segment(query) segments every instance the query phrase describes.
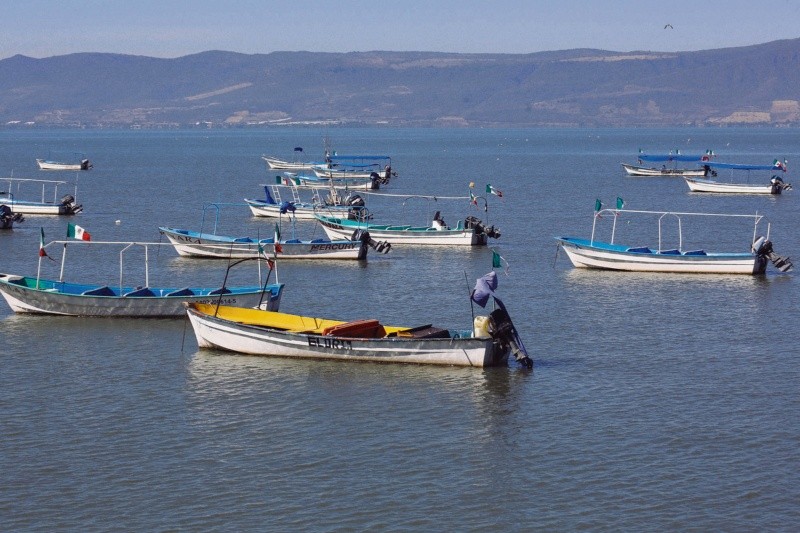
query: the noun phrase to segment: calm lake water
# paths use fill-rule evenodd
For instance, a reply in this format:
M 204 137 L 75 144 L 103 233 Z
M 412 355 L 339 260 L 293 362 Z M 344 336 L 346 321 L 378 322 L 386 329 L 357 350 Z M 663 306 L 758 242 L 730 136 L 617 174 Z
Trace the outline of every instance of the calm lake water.
M 76 174 L 36 171 L 35 157 L 84 151 L 96 167 L 77 176 L 82 214 L 71 218 L 33 216 L 0 236 L 0 272 L 36 275 L 40 230 L 48 240 L 65 238 L 68 220 L 85 228 L 96 241 L 160 241 L 158 226 L 212 229 L 214 216 L 204 203 L 237 204 L 263 195 L 261 184 L 275 182 L 259 157 L 263 154 L 291 157 L 294 146 L 303 146 L 308 159 L 320 158 L 325 135 L 339 153 L 390 154 L 398 175 L 385 193 L 467 197 L 469 181 L 481 197 L 488 182 L 505 194 L 488 198 L 488 213 L 460 201 L 370 197 L 367 204 L 381 218 L 425 223 L 437 209 L 451 225 L 469 213 L 487 218 L 503 232 L 492 245 L 510 264 L 498 290 L 536 363 L 532 372 L 519 368 L 474 369 L 282 360 L 199 350 L 186 320 L 119 320 L 15 315 L 0 303 L 0 519 L 6 531 L 301 530 L 455 531 L 462 530 L 794 531 L 800 518 L 800 382 L 797 361 L 798 273 L 781 274 L 771 267 L 763 277 L 630 274 L 574 270 L 552 240 L 557 235 L 589 236 L 596 198 L 611 207 L 620 196 L 628 209 L 763 214 L 777 253 L 799 259 L 800 189 L 778 197 L 693 195 L 680 178 L 625 178 L 619 162 L 633 162 L 639 148 L 651 151 L 715 152 L 724 161 L 765 163 L 787 158 L 789 183 L 800 166 L 800 129 L 568 129 L 539 130 L 280 128 L 258 131 L 0 131 L 0 168 L 18 178 L 76 180 Z M 279 280 L 287 285 L 281 310 L 323 316 L 470 327 L 469 291 L 475 279 L 491 269 L 490 249 L 395 249 L 387 255 L 371 254 L 367 263 L 280 263 Z M 150 255 L 151 284 L 221 284 L 225 262 L 179 258 L 170 247 Z M 750 224 L 705 225 L 692 220 L 683 223 L 684 247 L 746 251 L 754 230 Z M 243 205 L 225 205 L 220 212 L 218 233 L 271 237 L 273 223 L 252 217 Z M 71 252 L 67 273 L 73 280 L 114 280 L 119 274 L 116 252 L 99 259 Z M 640 226 L 621 224 L 617 231 L 636 245 L 657 244 L 657 224 L 645 218 Z M 299 222 L 294 230 L 300 239 L 323 235 L 313 224 Z M 43 273 L 57 277 L 59 263 L 43 261 Z M 236 273 L 249 284 L 254 272 Z

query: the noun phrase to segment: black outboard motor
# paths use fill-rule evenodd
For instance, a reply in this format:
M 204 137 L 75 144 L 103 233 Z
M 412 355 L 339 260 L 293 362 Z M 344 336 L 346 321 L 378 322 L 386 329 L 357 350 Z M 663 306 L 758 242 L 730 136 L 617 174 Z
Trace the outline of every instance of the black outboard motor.
M 14 213 L 8 205 L 2 204 L 0 207 L 0 229 L 12 229 L 14 222 L 23 222 L 25 217 L 20 213 Z
M 391 250 L 391 244 L 386 241 L 376 241 L 372 239 L 368 231 L 360 229 L 356 229 L 351 238 L 352 241 L 357 241 L 366 242 L 375 252 L 386 254 Z
M 781 194 L 785 190 L 790 190 L 792 189 L 791 185 L 783 182 L 782 178 L 776 175 L 773 175 L 770 180 L 771 186 L 771 194 Z
M 489 316 L 488 330 L 490 335 L 498 342 L 503 349 L 510 349 L 516 360 L 528 368 L 533 368 L 533 362 L 527 353 L 522 343 L 507 311 L 501 307 L 491 312 Z
M 770 260 L 775 267 L 782 272 L 790 272 L 793 268 L 793 264 L 789 257 L 784 257 L 780 256 L 774 252 L 772 242 L 763 237 L 759 237 L 753 245 L 752 249 L 755 254 L 760 257 L 764 257 Z
M 353 195 L 349 195 L 344 201 L 344 205 L 348 206 L 357 207 L 364 207 L 365 203 L 364 199 L 359 195 L 355 194 Z
M 82 209 L 82 205 L 75 204 L 75 198 L 71 195 L 67 194 L 61 198 L 60 203 L 62 206 L 66 207 L 70 214 L 75 214 L 79 213 Z
M 365 207 L 353 206 L 348 211 L 347 215 L 347 219 L 362 222 L 373 219 L 372 215 Z
M 377 190 L 380 188 L 380 184 L 383 182 L 383 178 L 376 172 L 372 172 L 370 175 L 371 185 L 370 189 Z
M 477 234 L 485 234 L 489 237 L 497 239 L 501 236 L 501 231 L 493 226 L 486 227 L 481 220 L 476 217 L 472 216 L 468 216 L 465 220 L 465 228 L 470 229 L 475 228 Z

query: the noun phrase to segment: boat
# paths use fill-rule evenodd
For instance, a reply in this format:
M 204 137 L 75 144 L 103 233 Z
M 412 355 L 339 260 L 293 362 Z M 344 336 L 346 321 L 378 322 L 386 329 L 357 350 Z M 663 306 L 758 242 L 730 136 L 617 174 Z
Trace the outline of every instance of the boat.
M 244 200 L 254 216 L 260 217 L 279 218 L 290 210 L 293 216 L 298 219 L 313 220 L 315 212 L 320 209 L 346 214 L 350 207 L 360 207 L 365 205 L 364 199 L 360 195 L 349 193 L 343 195 L 334 187 L 320 188 L 310 188 L 311 196 L 309 200 L 301 200 L 300 189 L 294 182 L 287 184 L 263 185 L 265 192 L 265 199 L 261 200 L 244 198 Z M 283 200 L 284 196 L 292 200 Z M 282 178 L 278 177 L 282 184 Z
M 42 159 L 35 159 L 40 170 L 74 171 L 81 171 L 90 170 L 93 166 L 89 159 L 83 158 L 77 163 L 68 163 Z
M 9 206 L 4 204 L 0 204 L 0 230 L 7 229 L 12 229 L 15 222 L 24 222 L 24 216 L 20 213 L 14 213 Z
M 291 239 L 278 241 L 278 253 L 275 249 L 275 239 L 255 239 L 248 237 L 232 237 L 175 228 L 161 227 L 158 229 L 174 246 L 179 255 L 186 257 L 225 258 L 255 257 L 261 254 L 269 256 L 277 255 L 281 259 L 296 259 L 365 260 L 370 247 L 382 253 L 387 253 L 392 246 L 387 243 L 376 242 L 367 232 L 359 232 L 355 238 L 333 240 L 320 238 L 309 240 Z
M 435 212 L 430 225 L 422 226 L 370 223 L 371 214 L 365 209 L 352 209 L 347 217 L 318 213 L 314 216 L 322 226 L 329 238 L 334 239 L 347 237 L 357 230 L 367 231 L 373 239 L 384 240 L 393 245 L 451 245 L 474 246 L 486 245 L 489 237 L 500 238 L 500 230 L 492 226 L 488 226 L 475 216 L 468 216 L 463 220 L 459 220 L 455 227 L 448 226 L 441 217 L 440 211 Z
M 711 150 L 707 150 L 704 154 L 697 155 L 693 154 L 682 154 L 677 149 L 674 153 L 670 152 L 666 154 L 646 154 L 640 151 L 636 165 L 625 163 L 621 163 L 623 169 L 628 176 L 686 176 L 701 177 L 706 176 L 709 172 L 709 168 L 704 165 L 711 160 L 714 154 Z M 677 168 L 677 162 L 694 162 L 702 166 L 695 168 Z M 662 163 L 661 167 L 651 166 L 644 166 L 646 162 L 653 163 Z M 667 166 L 668 162 L 673 165 Z
M 40 246 L 39 265 L 36 276 L 26 276 L 0 272 L 0 293 L 14 312 L 56 315 L 104 317 L 180 317 L 185 314 L 183 302 L 218 304 L 257 308 L 276 311 L 279 307 L 284 286 L 279 283 L 268 284 L 270 268 L 263 285 L 227 287 L 224 281 L 221 287 L 195 287 L 191 286 L 161 287 L 149 286 L 148 247 L 163 245 L 167 243 L 109 242 L 83 241 L 52 241 Z M 64 281 L 64 263 L 68 244 L 93 245 L 114 245 L 120 248 L 120 278 L 118 284 L 80 283 Z M 123 253 L 135 247 L 144 247 L 145 272 L 143 285 L 133 285 L 123 280 Z M 59 279 L 46 279 L 40 276 L 42 257 L 48 257 L 46 249 L 55 245 L 64 245 Z
M 8 182 L 8 191 L 0 191 L 0 202 L 8 206 L 13 212 L 34 215 L 73 215 L 82 211 L 83 207 L 76 202 L 77 190 L 77 182 L 75 186 L 75 193 L 63 195 L 59 200 L 58 193 L 58 186 L 68 184 L 63 181 L 17 178 L 0 178 L 0 180 Z M 23 185 L 41 185 L 42 189 L 40 200 L 19 200 L 19 191 Z M 53 190 L 53 201 L 46 200 L 46 191 L 50 186 Z
M 381 183 L 386 183 L 380 176 L 374 173 L 367 174 L 369 175 L 358 176 L 352 175 L 345 177 L 322 176 L 303 174 L 293 174 L 289 179 L 298 186 L 310 188 L 339 188 L 359 190 L 376 190 L 380 189 Z
M 313 170 L 314 167 L 321 164 L 320 162 L 303 162 L 297 161 L 297 154 L 303 154 L 303 147 L 295 147 L 294 150 L 295 158 L 291 161 L 289 161 L 272 156 L 263 155 L 262 158 L 266 163 L 269 170 L 289 170 L 294 171 L 309 170 Z M 326 150 L 326 160 L 328 153 Z
M 761 194 L 778 195 L 792 188 L 790 184 L 784 182 L 779 175 L 773 174 L 766 183 L 759 184 L 750 182 L 750 171 L 786 171 L 786 164 L 775 159 L 774 165 L 759 165 L 724 163 L 710 163 L 706 164 L 713 170 L 713 176 L 718 177 L 718 171 L 725 170 L 730 170 L 732 175 L 734 171 L 744 171 L 747 175 L 746 181 L 741 180 L 724 182 L 709 178 L 702 178 L 684 177 L 691 192 L 749 194 Z
M 521 365 L 531 368 L 532 363 L 504 306 L 495 296 L 496 309 L 486 316 L 474 316 L 472 330 L 455 330 L 440 328 L 427 323 L 412 327 L 386 325 L 373 318 L 349 321 L 319 318 L 279 312 L 239 309 L 221 305 L 188 303 L 186 309 L 199 347 L 225 350 L 243 354 L 294 358 L 468 366 L 480 367 L 506 365 L 510 352 Z
M 673 273 L 744 274 L 754 275 L 763 274 L 769 260 L 782 273 L 792 269 L 791 261 L 778 255 L 774 252 L 768 229 L 766 237 L 756 237 L 759 223 L 763 217 L 758 215 L 693 213 L 646 211 L 615 209 L 598 209 L 595 214 L 591 237 L 587 239 L 574 237 L 556 237 L 559 247 L 563 248 L 574 267 L 624 271 Z M 751 218 L 754 223 L 753 239 L 747 252 L 713 252 L 700 249 L 684 250 L 681 220 L 685 216 L 741 218 Z M 618 220 L 629 215 L 644 215 L 658 217 L 658 242 L 656 247 L 638 245 L 634 246 L 615 243 L 615 236 Z M 662 240 L 662 222 L 666 219 L 677 221 L 678 248 L 667 247 Z M 610 241 L 603 241 L 595 238 L 597 220 L 605 214 L 613 220 Z
M 378 178 L 382 184 L 388 183 L 391 178 L 398 175 L 392 169 L 390 156 L 382 155 L 342 155 L 335 154 L 326 156 L 325 164 L 314 165 L 313 170 L 318 177 L 324 177 L 340 179 L 347 178 Z

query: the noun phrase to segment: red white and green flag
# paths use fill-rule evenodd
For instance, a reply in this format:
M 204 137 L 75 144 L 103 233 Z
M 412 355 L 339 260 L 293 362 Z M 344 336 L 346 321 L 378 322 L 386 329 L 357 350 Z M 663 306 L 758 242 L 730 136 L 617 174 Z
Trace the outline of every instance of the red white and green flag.
M 282 246 L 279 241 L 280 241 L 280 229 L 278 225 L 276 223 L 275 227 L 274 238 L 274 248 L 275 254 L 280 253 L 282 253 Z
M 70 238 L 78 240 L 89 241 L 91 240 L 91 235 L 83 228 L 69 222 L 67 230 L 67 238 Z
M 490 193 L 495 195 L 499 197 L 503 197 L 503 192 L 495 188 L 490 184 L 487 184 L 486 189 L 486 193 Z
M 44 248 L 44 233 L 43 228 L 40 228 L 40 241 L 39 254 L 38 252 L 39 257 L 48 257 L 48 256 Z

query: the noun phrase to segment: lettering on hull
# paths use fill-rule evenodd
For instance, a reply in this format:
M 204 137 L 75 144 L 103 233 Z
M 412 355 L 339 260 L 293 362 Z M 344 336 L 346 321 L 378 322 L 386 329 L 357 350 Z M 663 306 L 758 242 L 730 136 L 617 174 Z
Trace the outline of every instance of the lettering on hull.
M 352 350 L 352 342 L 348 340 L 344 340 L 335 338 L 317 337 L 307 337 L 309 347 L 330 349 L 347 351 Z

